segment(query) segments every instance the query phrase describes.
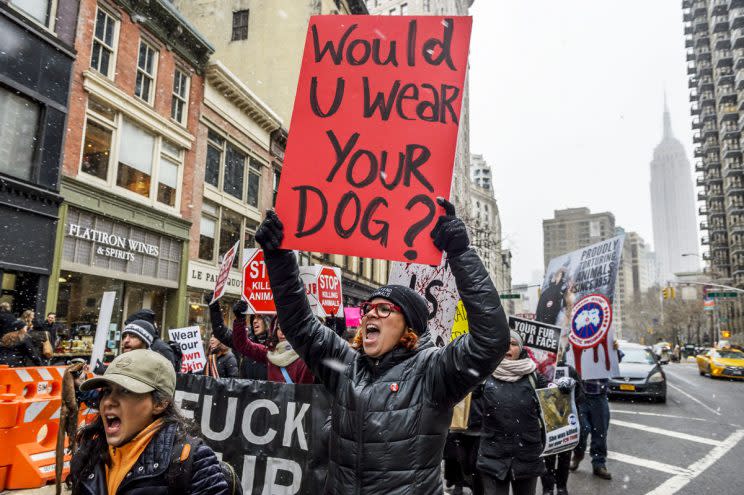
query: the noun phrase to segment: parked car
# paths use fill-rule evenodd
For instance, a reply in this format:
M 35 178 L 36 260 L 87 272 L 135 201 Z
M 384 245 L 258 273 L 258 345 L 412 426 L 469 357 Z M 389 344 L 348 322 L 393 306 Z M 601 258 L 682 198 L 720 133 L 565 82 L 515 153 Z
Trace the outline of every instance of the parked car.
M 744 376 L 744 352 L 730 348 L 710 348 L 697 356 L 696 359 L 700 376 L 707 374 L 712 378 L 721 377 L 742 379 Z
M 629 396 L 649 398 L 661 402 L 666 402 L 667 388 L 667 383 L 665 374 L 658 359 L 649 347 L 638 344 L 627 343 L 620 345 L 620 349 L 624 354 L 623 358 L 619 365 L 620 374 L 609 381 L 609 396 Z

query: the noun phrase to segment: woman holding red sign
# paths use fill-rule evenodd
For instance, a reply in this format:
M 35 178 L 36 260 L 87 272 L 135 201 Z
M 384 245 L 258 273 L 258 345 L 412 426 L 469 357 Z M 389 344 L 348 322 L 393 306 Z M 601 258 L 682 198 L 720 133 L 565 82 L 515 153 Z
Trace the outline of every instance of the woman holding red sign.
M 497 292 L 477 253 L 471 248 L 464 223 L 455 216 L 454 207 L 441 197 L 438 201 L 445 210 L 431 233 L 435 246 L 446 253 L 468 316 L 470 332 L 443 348 L 436 348 L 426 334 L 429 310 L 423 297 L 407 287 L 392 284 L 378 288 L 362 306 L 362 323 L 352 347 L 313 316 L 299 274 L 299 267 L 292 251 L 279 249 L 284 235 L 283 226 L 275 212 L 269 211 L 255 236 L 263 248 L 278 317 L 287 339 L 332 396 L 328 477 L 325 494 L 373 493 L 418 494 L 425 495 L 442 494 L 441 460 L 454 406 L 497 367 L 509 347 L 509 327 Z

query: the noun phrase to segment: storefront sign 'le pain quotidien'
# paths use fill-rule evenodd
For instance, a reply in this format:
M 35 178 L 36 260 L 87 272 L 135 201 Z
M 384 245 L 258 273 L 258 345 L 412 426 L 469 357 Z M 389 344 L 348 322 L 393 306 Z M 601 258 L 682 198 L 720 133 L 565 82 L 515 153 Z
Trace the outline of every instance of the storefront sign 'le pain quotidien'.
M 155 257 L 159 256 L 159 246 L 145 243 L 144 242 L 86 227 L 83 227 L 78 224 L 68 223 L 67 235 L 81 239 L 88 240 L 97 244 L 96 249 L 96 254 L 128 261 L 134 261 L 136 253 Z

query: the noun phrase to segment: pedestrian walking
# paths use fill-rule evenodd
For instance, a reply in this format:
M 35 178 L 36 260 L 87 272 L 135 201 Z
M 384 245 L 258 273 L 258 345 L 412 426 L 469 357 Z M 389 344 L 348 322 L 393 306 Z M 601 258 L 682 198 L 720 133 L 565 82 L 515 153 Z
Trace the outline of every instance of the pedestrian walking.
M 192 427 L 183 417 L 174 402 L 176 374 L 171 363 L 163 356 L 150 350 L 136 349 L 115 358 L 102 376 L 85 381 L 80 387 L 83 392 L 100 389 L 99 413 L 96 419 L 78 432 L 77 447 L 71 460 L 70 477 L 73 495 L 89 495 L 159 493 L 180 493 L 220 495 L 231 493 L 229 479 L 213 451 L 198 437 L 192 433 Z
M 50 340 L 51 345 L 56 348 L 60 336 L 63 332 L 63 326 L 56 321 L 56 313 L 50 311 L 42 324 L 41 329 L 48 332 Z
M 22 320 L 18 320 L 10 313 L 4 312 L 0 314 L 0 363 L 12 367 L 16 367 L 39 366 L 43 365 L 43 361 L 36 349 L 31 338 L 28 334 L 26 325 Z
M 504 359 L 483 385 L 482 392 L 476 400 L 480 401 L 482 413 L 482 429 L 477 464 L 484 492 L 488 495 L 509 495 L 510 486 L 514 495 L 534 495 L 538 477 L 544 473 L 545 465 L 540 456 L 544 448 L 540 408 L 535 389 L 547 387 L 547 382 L 543 376 L 535 372 L 536 364 L 524 352 L 522 339 L 518 332 L 510 331 L 510 347 Z
M 569 469 L 571 461 L 572 451 L 569 450 L 555 455 L 546 456 L 544 460 L 546 467 L 546 472 L 541 476 L 541 480 L 543 495 L 553 495 L 555 489 L 556 495 L 568 495 L 567 483 L 569 476 Z M 573 366 L 567 364 L 564 357 L 555 366 L 568 368 L 568 376 L 573 380 L 574 400 L 578 410 L 584 402 L 584 393 L 578 373 Z
M 218 378 L 239 378 L 239 370 L 237 360 L 229 348 L 220 342 L 216 337 L 212 336 L 209 342 L 209 355 L 207 363 L 207 368 L 204 374 Z
M 590 453 L 592 460 L 592 470 L 594 475 L 606 480 L 611 480 L 612 476 L 606 466 L 607 450 L 607 438 L 610 420 L 609 404 L 607 395 L 609 379 L 582 380 L 585 399 L 579 408 L 581 427 L 580 442 L 574 450 L 570 466 L 570 471 L 575 471 L 579 466 L 585 455 L 588 438 L 591 434 Z M 622 360 L 623 353 L 619 350 L 618 341 L 612 345 L 618 354 L 618 361 Z
M 224 322 L 219 302 L 209 305 L 211 323 L 213 335 L 225 345 L 233 349 L 235 356 L 240 359 L 240 366 L 241 378 L 259 380 L 267 380 L 267 366 L 265 360 L 257 361 L 241 353 L 235 348 L 233 340 L 233 330 L 227 327 Z M 266 345 L 270 323 L 268 315 L 252 315 L 250 325 L 240 326 L 246 334 L 246 338 L 257 344 Z M 240 318 L 245 320 L 245 306 L 235 303 L 232 309 L 236 320 Z M 206 297 L 207 305 L 212 300 L 213 296 L 210 292 Z
M 376 289 L 362 305 L 362 323 L 351 346 L 313 316 L 299 272 L 297 260 L 292 251 L 280 249 L 283 236 L 283 225 L 275 213 L 270 210 L 256 233 L 256 239 L 263 249 L 279 321 L 288 341 L 329 392 L 332 399 L 328 477 L 325 490 L 327 494 L 375 494 L 384 493 L 434 495 L 443 493 L 441 460 L 454 406 L 497 367 L 508 347 L 508 324 L 496 289 L 476 252 L 470 247 L 465 225 L 455 214 L 453 205 L 441 198 L 437 200 L 447 213 L 439 217 L 431 235 L 438 249 L 445 251 L 467 313 L 470 332 L 443 348 L 437 348 L 425 334 L 429 312 L 427 304 L 422 296 L 405 286 L 387 285 Z

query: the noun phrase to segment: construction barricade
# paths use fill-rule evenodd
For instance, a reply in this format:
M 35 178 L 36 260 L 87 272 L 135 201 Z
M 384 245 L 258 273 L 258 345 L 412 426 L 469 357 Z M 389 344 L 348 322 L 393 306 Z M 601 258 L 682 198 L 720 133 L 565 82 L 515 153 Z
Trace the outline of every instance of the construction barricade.
M 62 379 L 65 367 L 39 367 L 11 368 L 0 364 L 0 490 L 7 489 L 36 488 L 55 480 L 55 453 L 56 441 L 60 423 Z M 63 480 L 69 472 L 70 453 L 66 453 L 64 463 Z M 81 419 L 95 412 L 81 406 Z

